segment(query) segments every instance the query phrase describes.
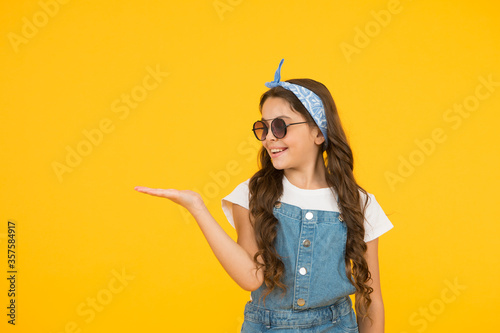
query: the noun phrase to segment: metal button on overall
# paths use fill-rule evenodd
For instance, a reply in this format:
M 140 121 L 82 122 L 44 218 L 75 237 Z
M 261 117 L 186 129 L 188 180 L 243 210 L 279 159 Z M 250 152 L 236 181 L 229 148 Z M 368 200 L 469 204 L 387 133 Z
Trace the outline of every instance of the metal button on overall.
M 276 202 L 274 206 L 274 207 L 278 209 L 281 208 L 281 202 Z
M 314 216 L 312 212 L 307 212 L 305 216 L 305 217 L 307 220 L 311 220 L 313 217 Z
M 307 274 L 307 269 L 305 267 L 301 267 L 299 270 L 299 272 L 302 276 L 303 275 Z
M 309 247 L 311 244 L 311 242 L 307 239 L 306 238 L 303 242 L 303 246 L 305 247 Z
M 300 297 L 297 301 L 297 304 L 300 306 L 304 306 L 305 304 L 305 300 L 301 298 Z

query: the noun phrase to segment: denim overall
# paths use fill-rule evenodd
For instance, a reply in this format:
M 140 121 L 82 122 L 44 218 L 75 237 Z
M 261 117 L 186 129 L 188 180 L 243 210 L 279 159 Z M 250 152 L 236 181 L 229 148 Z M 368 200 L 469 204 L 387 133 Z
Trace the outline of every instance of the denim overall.
M 251 300 L 245 305 L 243 325 L 241 331 L 246 333 L 261 332 L 358 332 L 358 326 L 350 297 L 356 290 L 346 275 L 344 258 L 347 234 L 347 228 L 341 217 L 339 212 L 302 209 L 286 203 L 277 202 L 273 209 L 273 214 L 278 220 L 275 248 L 280 255 L 285 266 L 285 274 L 282 280 L 287 287 L 287 293 L 282 297 L 282 289 L 277 287 L 265 298 L 265 306 L 260 298 L 266 288 L 265 284 L 251 294 Z

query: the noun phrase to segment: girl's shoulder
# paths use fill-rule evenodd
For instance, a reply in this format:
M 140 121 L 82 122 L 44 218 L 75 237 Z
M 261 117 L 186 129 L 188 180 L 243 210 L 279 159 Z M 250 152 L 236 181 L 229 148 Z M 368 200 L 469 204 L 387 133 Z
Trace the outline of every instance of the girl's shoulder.
M 249 186 L 250 178 L 249 178 L 235 187 L 234 190 L 222 199 L 223 201 L 227 201 L 238 204 L 248 209 L 249 195 Z
M 221 200 L 222 209 L 228 220 L 233 227 L 235 226 L 232 211 L 233 204 L 236 204 L 245 208 L 249 210 L 249 183 L 250 179 L 247 180 L 237 185 L 235 189 Z

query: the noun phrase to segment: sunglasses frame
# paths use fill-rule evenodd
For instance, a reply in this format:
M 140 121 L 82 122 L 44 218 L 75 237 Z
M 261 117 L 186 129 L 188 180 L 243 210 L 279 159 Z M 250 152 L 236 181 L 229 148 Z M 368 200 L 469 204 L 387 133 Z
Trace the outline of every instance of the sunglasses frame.
M 284 120 L 281 118 L 276 118 L 271 121 L 271 131 L 274 137 L 278 139 L 281 139 L 285 137 L 287 133 L 287 128 L 292 125 L 308 123 L 311 121 L 298 122 L 289 124 L 286 124 Z M 264 141 L 269 133 L 269 128 L 265 122 L 261 120 L 257 120 L 259 121 L 254 122 L 252 130 L 256 138 L 260 141 Z M 276 135 L 274 131 L 273 124 L 276 121 L 282 121 L 284 124 L 284 132 L 283 136 L 280 137 Z M 254 126 L 258 123 L 262 123 L 264 127 L 263 129 L 262 129 L 265 133 L 265 135 L 263 135 L 264 139 L 259 138 L 256 132 L 256 130 L 260 130 L 261 130 L 261 128 L 257 129 Z

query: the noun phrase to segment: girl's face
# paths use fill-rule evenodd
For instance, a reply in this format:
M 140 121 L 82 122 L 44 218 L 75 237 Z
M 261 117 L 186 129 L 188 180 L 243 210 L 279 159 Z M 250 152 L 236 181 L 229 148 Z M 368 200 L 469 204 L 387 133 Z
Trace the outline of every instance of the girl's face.
M 321 145 L 324 139 L 319 129 L 314 122 L 294 125 L 287 127 L 287 134 L 282 139 L 277 139 L 270 129 L 272 120 L 276 118 L 280 118 L 284 120 L 287 125 L 292 123 L 303 122 L 307 120 L 299 113 L 292 110 L 290 105 L 285 99 L 276 97 L 270 97 L 264 103 L 262 109 L 262 121 L 265 122 L 269 130 L 265 139 L 262 143 L 272 160 L 273 165 L 276 169 L 285 170 L 289 169 L 302 170 L 310 170 L 318 160 L 318 156 L 321 152 Z

